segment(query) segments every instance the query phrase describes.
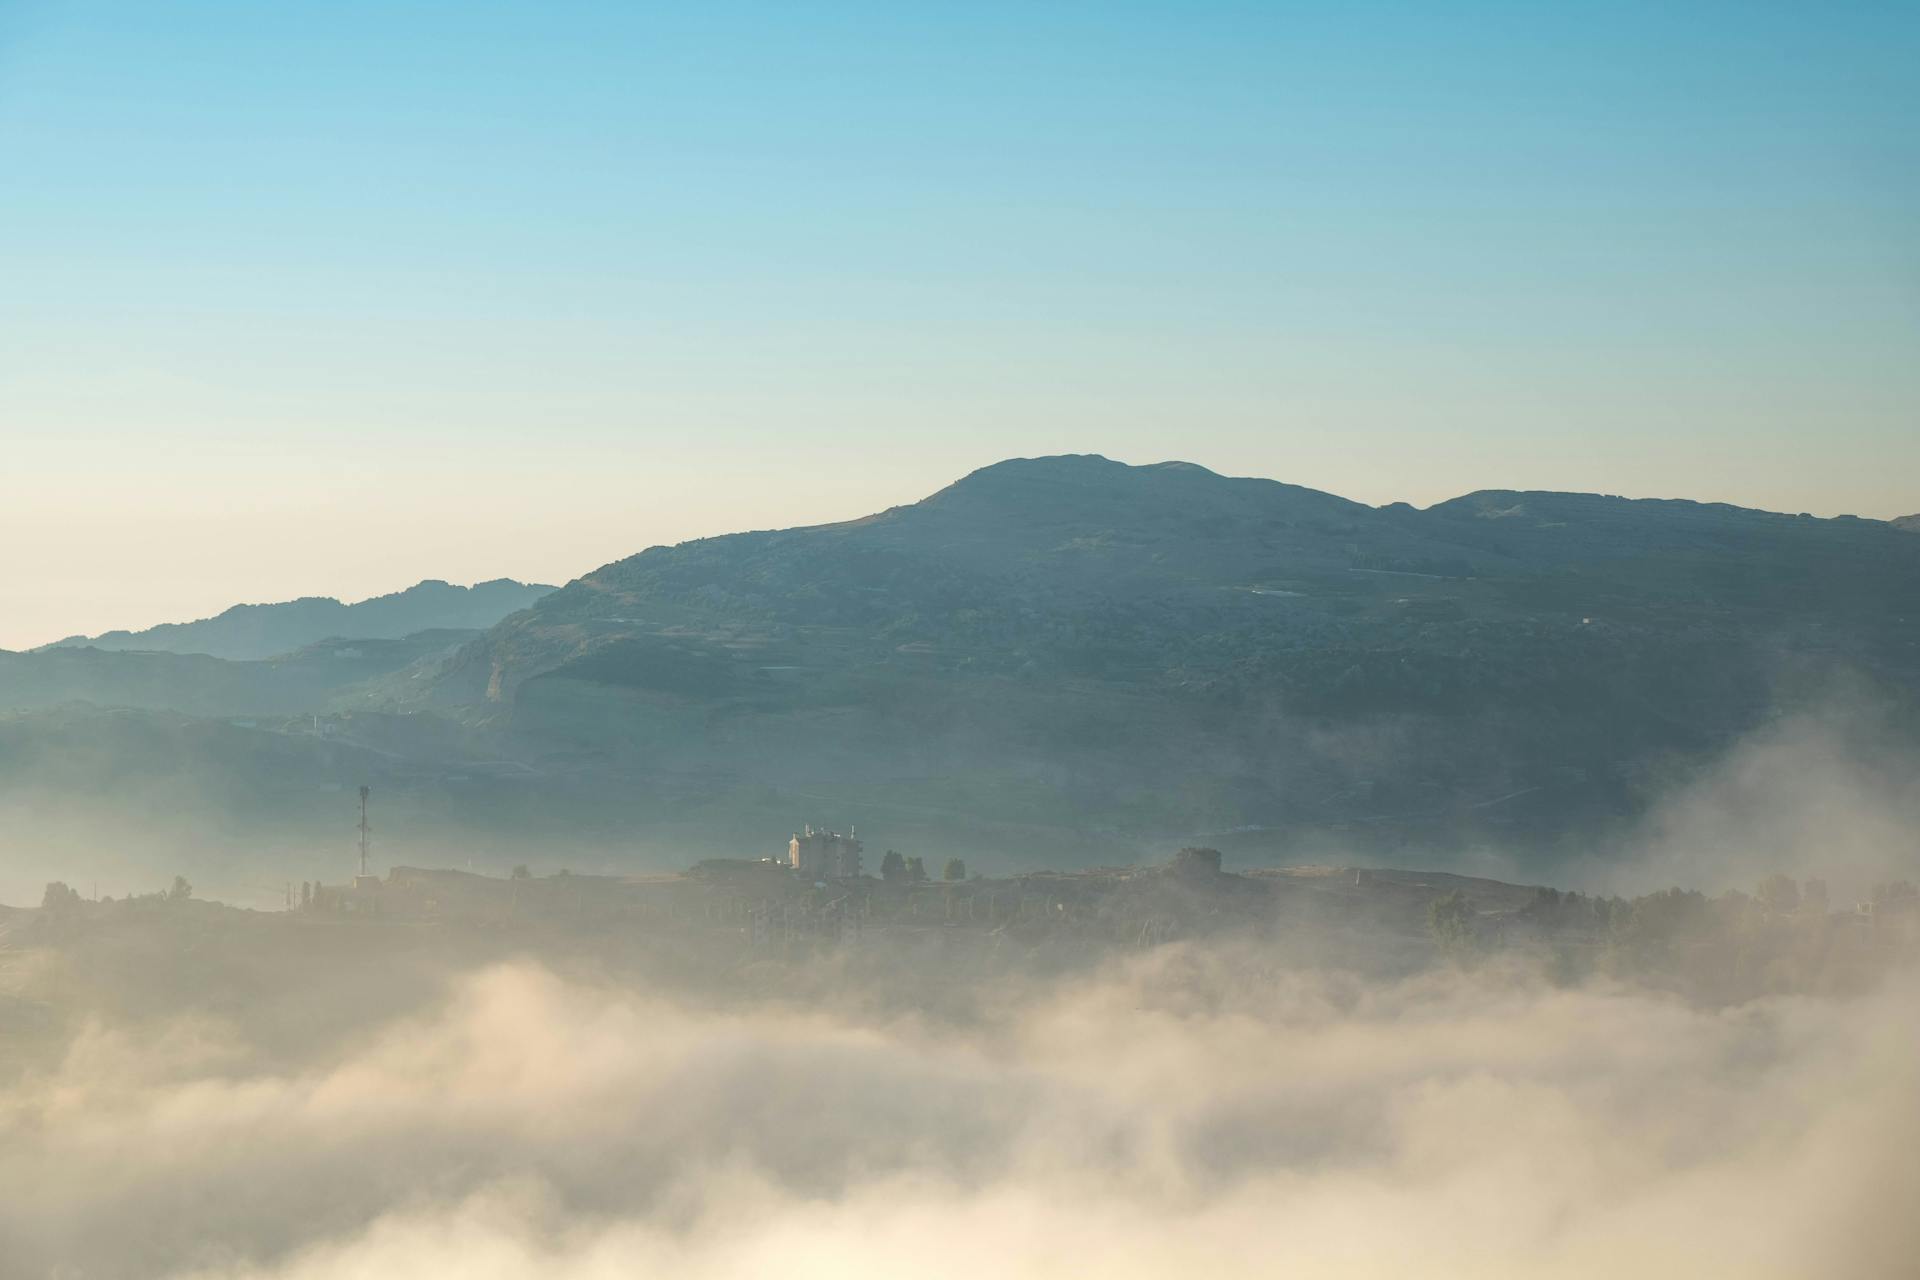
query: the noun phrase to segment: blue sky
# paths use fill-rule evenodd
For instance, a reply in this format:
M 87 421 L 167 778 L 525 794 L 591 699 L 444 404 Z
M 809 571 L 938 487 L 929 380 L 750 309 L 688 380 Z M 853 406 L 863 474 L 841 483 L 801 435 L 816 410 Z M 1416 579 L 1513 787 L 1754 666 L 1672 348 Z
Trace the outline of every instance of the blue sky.
M 1091 450 L 1137 462 L 1177 457 L 1381 501 L 1430 502 L 1479 487 L 1569 488 L 1886 517 L 1920 503 L 1920 5 L 802 4 L 0 3 L 0 416 L 10 479 L 0 514 L 0 647 L 205 613 L 237 600 L 386 591 L 422 576 L 566 578 L 655 541 L 855 515 L 916 497 L 1001 456 Z

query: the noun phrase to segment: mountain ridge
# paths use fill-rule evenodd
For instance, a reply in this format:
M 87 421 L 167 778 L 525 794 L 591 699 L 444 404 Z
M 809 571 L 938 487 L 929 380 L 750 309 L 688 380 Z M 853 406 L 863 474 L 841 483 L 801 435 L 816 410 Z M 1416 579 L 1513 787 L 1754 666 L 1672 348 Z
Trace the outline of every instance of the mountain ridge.
M 1187 463 L 1140 467 L 1082 455 L 1008 461 L 977 470 L 922 500 L 837 524 L 733 534 L 648 549 L 597 568 L 469 642 L 398 696 L 594 768 L 665 807 L 701 802 L 776 817 L 779 794 L 837 798 L 827 809 L 976 825 L 988 814 L 1014 829 L 1141 832 L 1343 831 L 1342 839 L 1557 837 L 1640 811 L 1665 777 L 1708 757 L 1845 674 L 1913 701 L 1920 665 L 1905 620 L 1920 615 L 1920 544 L 1884 522 L 1795 516 L 1685 500 L 1486 489 L 1425 508 L 1367 505 L 1277 481 L 1226 477 Z
M 398 640 L 422 632 L 442 630 L 482 630 L 553 591 L 553 587 L 498 578 L 465 587 L 432 578 L 401 590 L 345 604 L 335 597 L 308 596 L 280 602 L 236 604 L 216 615 L 183 623 L 166 623 L 136 631 L 119 629 L 91 637 L 70 636 L 31 652 L 77 648 L 195 654 L 240 661 L 271 659 L 328 639 Z
M 0 698 L 20 704 L 0 760 L 27 789 L 60 781 L 32 770 L 72 747 L 131 779 L 182 776 L 207 789 L 258 741 L 277 748 L 257 785 L 327 813 L 312 791 L 364 773 L 409 839 L 590 847 L 616 863 L 696 850 L 729 857 L 803 821 L 857 824 L 895 845 L 1001 865 L 1044 856 L 1083 866 L 1201 841 L 1293 856 L 1496 848 L 1543 864 L 1589 850 L 1753 732 L 1846 690 L 1889 724 L 1889 741 L 1920 743 L 1920 542 L 1886 522 L 1797 516 L 1685 501 L 1489 488 L 1425 508 L 1365 505 L 1319 491 L 1177 463 L 1140 467 L 1080 455 L 994 463 L 925 497 L 847 522 L 703 538 L 610 561 L 478 632 L 444 632 L 397 643 L 326 642 L 253 665 L 67 649 L 39 670 L 0 661 Z M 71 701 L 262 717 L 259 738 L 142 729 L 170 721 L 62 709 Z M 246 804 L 220 789 L 220 811 L 200 824 L 260 840 Z
M 1526 579 L 1611 563 L 1664 560 L 1663 576 L 1698 577 L 1701 563 L 1786 554 L 1781 572 L 1813 591 L 1851 556 L 1877 548 L 1900 554 L 1908 586 L 1920 584 L 1920 571 L 1887 524 L 1844 517 L 1823 520 L 1714 503 L 1551 491 L 1483 489 L 1421 509 L 1398 503 L 1377 507 L 1270 479 L 1224 476 L 1184 461 L 1132 466 L 1094 454 L 1007 460 L 978 469 L 920 501 L 833 524 L 729 534 L 650 548 L 601 566 L 561 588 L 506 628 L 537 629 L 546 621 L 565 624 L 577 657 L 595 643 L 596 624 L 639 598 L 661 607 L 804 625 L 859 625 L 877 620 L 863 602 L 890 591 L 925 595 L 931 583 L 958 609 L 988 607 L 1006 592 L 1032 588 L 1077 595 L 1240 585 L 1253 589 L 1298 573 L 1381 574 L 1447 579 Z M 783 578 L 826 573 L 834 560 L 860 560 L 870 580 L 855 584 L 818 579 L 809 599 L 774 599 Z M 515 653 L 490 683 L 495 701 L 516 683 Z M 1642 593 L 1663 575 L 1643 572 Z M 500 640 L 498 627 L 477 645 Z

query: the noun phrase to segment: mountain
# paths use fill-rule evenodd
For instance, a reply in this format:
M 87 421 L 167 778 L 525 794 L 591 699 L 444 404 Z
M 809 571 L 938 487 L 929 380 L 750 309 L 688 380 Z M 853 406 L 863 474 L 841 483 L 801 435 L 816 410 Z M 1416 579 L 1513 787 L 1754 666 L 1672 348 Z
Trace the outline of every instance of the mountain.
M 240 661 L 193 653 L 55 646 L 27 653 L 0 651 L 0 711 L 35 710 L 82 702 L 98 707 L 172 711 L 197 716 L 297 715 L 380 701 L 372 686 L 427 660 L 441 658 L 481 633 L 476 629 L 424 631 L 397 639 L 327 639 L 273 658 Z
M 1920 542 L 1887 522 L 1783 515 L 1716 504 L 1551 492 L 1484 490 L 1426 508 L 1368 505 L 1276 481 L 1225 477 L 1185 462 L 1137 466 L 1084 456 L 1010 460 L 980 470 L 920 501 L 840 524 L 729 535 L 651 549 L 602 567 L 475 630 L 311 642 L 255 661 L 67 647 L 1 657 L 0 808 L 31 819 L 0 840 L 17 868 L 37 849 L 166 835 L 182 862 L 216 835 L 227 859 L 345 839 L 356 780 L 373 784 L 393 856 L 467 859 L 491 847 L 510 865 L 532 847 L 585 865 L 681 865 L 695 857 L 771 853 L 798 824 L 856 824 L 874 847 L 965 858 L 978 867 L 1126 863 L 1199 842 L 1251 857 L 1430 860 L 1488 847 L 1541 866 L 1592 848 L 1750 733 L 1845 688 L 1884 722 L 1891 740 L 1920 745 Z
M 491 628 L 406 696 L 598 769 L 642 812 L 757 811 L 776 824 L 852 814 L 949 841 L 960 832 L 1107 832 L 1115 842 L 1240 830 L 1357 839 L 1546 839 L 1638 811 L 1673 777 L 1841 674 L 1897 693 L 1886 705 L 1903 714 L 1920 679 L 1910 620 L 1920 613 L 1920 544 L 1883 522 L 1781 515 L 1716 504 L 1562 493 L 1482 491 L 1427 508 L 1374 507 L 1276 481 L 1224 477 L 1185 462 L 1135 467 L 1091 456 L 1011 460 L 978 471 L 923 501 L 838 525 L 731 535 L 652 549 L 596 570 Z
M 1133 467 L 1095 456 L 1015 460 L 986 468 L 921 502 L 843 524 L 725 536 L 648 550 L 588 574 L 493 629 L 451 663 L 439 686 L 453 701 L 509 701 L 522 683 L 591 661 L 591 678 L 609 678 L 629 648 L 746 662 L 795 645 L 849 649 L 870 663 L 1016 674 L 1114 677 L 1175 686 L 1289 649 L 1311 652 L 1340 637 L 1388 637 L 1523 621 L 1545 627 L 1602 625 L 1613 636 L 1643 625 L 1722 625 L 1773 634 L 1796 625 L 1886 624 L 1916 608 L 1920 551 L 1881 522 L 1787 516 L 1714 504 L 1553 493 L 1482 491 L 1419 511 L 1400 503 L 1379 509 L 1274 481 L 1225 478 L 1186 462 Z M 685 658 L 664 682 L 719 672 Z
M 247 660 L 271 658 L 329 638 L 397 639 L 429 630 L 481 630 L 528 606 L 554 588 L 500 579 L 463 587 L 436 580 L 426 580 L 402 591 L 349 604 L 329 597 L 306 597 L 281 603 L 237 605 L 212 618 L 178 624 L 165 624 L 137 632 L 113 631 L 94 637 L 70 637 L 46 648 L 89 647 L 104 650 L 140 650 Z
M 1920 532 L 1920 513 L 1897 518 L 1889 522 L 1895 528 L 1907 532 Z

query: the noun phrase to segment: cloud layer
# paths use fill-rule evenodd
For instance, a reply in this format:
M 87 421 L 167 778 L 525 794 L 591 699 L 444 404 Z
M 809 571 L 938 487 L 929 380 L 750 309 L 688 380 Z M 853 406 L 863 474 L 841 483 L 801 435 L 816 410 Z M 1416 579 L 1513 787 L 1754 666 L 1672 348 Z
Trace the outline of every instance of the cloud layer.
M 334 1280 L 400 1276 L 518 1277 L 1132 1275 L 1502 1276 L 1898 1274 L 1920 1248 L 1907 1197 L 1920 1179 L 1920 1055 L 1912 1042 L 1913 974 L 1850 1001 L 1784 999 L 1713 1012 L 1621 987 L 1556 988 L 1517 971 L 1439 972 L 1390 983 L 1277 966 L 1255 950 L 1167 947 L 1072 980 L 1027 986 L 988 1018 L 960 1023 L 779 1008 L 728 1012 L 563 980 L 531 964 L 490 968 L 459 979 L 442 1005 L 367 1028 L 324 1062 L 274 1061 L 248 1042 L 244 1026 L 174 1022 L 163 1035 L 97 1027 L 75 1041 L 61 1066 L 0 1093 L 0 1266 L 4 1274 Z

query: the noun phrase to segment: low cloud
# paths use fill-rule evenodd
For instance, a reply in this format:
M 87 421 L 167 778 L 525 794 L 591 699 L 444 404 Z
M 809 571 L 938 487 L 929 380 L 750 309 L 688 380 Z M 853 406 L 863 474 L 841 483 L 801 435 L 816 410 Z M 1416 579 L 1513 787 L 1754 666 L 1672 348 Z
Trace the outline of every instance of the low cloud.
M 175 1022 L 162 1034 L 93 1027 L 56 1066 L 0 1092 L 0 1267 L 7 1275 L 289 1280 L 435 1275 L 469 1278 L 822 1275 L 1331 1275 L 1335 1276 L 1892 1275 L 1910 1267 L 1920 1236 L 1906 1199 L 1920 1178 L 1920 1067 L 1911 1020 L 1920 985 L 1909 971 L 1852 1000 L 1779 999 L 1714 1011 L 1617 985 L 1562 989 L 1500 966 L 1380 982 L 1277 965 L 1256 947 L 1168 946 L 1068 980 L 1023 984 L 987 1016 L 956 1021 L 776 1008 L 728 1011 L 568 980 L 526 963 L 470 973 L 418 1015 L 368 1026 L 325 1061 L 276 1061 L 234 1023 Z
M 1920 869 L 1914 833 L 1920 830 L 1920 762 L 1911 740 L 1883 723 L 1870 708 L 1853 699 L 1832 701 L 1813 712 L 1787 717 L 1746 737 L 1685 784 L 1663 794 L 1625 843 L 1575 873 L 1597 887 L 1633 893 L 1680 885 L 1746 889 L 1769 873 L 1828 879 L 1837 895 L 1863 899 L 1876 882 L 1913 877 Z

